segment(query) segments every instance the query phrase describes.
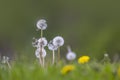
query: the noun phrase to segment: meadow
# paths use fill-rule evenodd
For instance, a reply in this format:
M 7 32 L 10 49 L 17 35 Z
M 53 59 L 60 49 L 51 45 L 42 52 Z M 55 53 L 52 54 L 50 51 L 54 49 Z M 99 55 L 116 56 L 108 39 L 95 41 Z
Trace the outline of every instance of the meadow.
M 106 52 L 104 55 L 102 60 L 100 60 L 94 59 L 94 58 L 87 55 L 85 55 L 77 56 L 75 52 L 73 52 L 69 45 L 68 48 L 67 46 L 68 52 L 66 55 L 66 59 L 62 58 L 61 55 L 60 49 L 64 44 L 64 38 L 61 36 L 57 36 L 53 38 L 54 39 L 49 42 L 46 41 L 48 40 L 44 37 L 43 36 L 43 29 L 44 31 L 47 27 L 46 20 L 42 19 L 41 19 L 36 23 L 37 29 L 38 32 L 40 29 L 41 34 L 39 35 L 41 35 L 39 39 L 33 38 L 34 41 L 32 43 L 33 47 L 36 48 L 35 53 L 36 59 L 34 60 L 30 60 L 31 57 L 23 55 L 24 56 L 22 60 L 16 60 L 18 59 L 13 60 L 9 60 L 9 57 L 6 56 L 0 57 L 0 80 L 120 80 L 120 66 L 119 61 L 112 62 L 108 54 Z M 47 54 L 46 45 L 51 52 L 52 52 L 51 56 Z M 45 56 L 48 55 L 48 57 Z
M 60 62 L 53 65 L 45 65 L 44 68 L 39 65 L 41 64 L 38 64 L 38 61 L 35 61 L 31 63 L 23 62 L 18 62 L 16 61 L 11 63 L 11 68 L 8 67 L 7 63 L 1 63 L 0 66 L 0 80 L 120 80 L 120 65 L 117 63 L 103 62 L 99 62 L 95 60 L 90 60 L 90 61 L 84 64 L 80 64 L 76 61 L 66 63 L 64 62 Z
M 86 0 L 29 0 L 1 0 L 0 4 L 0 8 L 1 12 L 0 15 L 0 80 L 58 80 L 120 80 L 120 36 L 119 38 L 120 30 L 120 4 L 119 6 L 120 1 L 104 0 L 97 1 L 93 0 L 94 1 Z M 33 37 L 33 42 L 31 41 Z M 67 51 L 66 49 L 67 46 Z

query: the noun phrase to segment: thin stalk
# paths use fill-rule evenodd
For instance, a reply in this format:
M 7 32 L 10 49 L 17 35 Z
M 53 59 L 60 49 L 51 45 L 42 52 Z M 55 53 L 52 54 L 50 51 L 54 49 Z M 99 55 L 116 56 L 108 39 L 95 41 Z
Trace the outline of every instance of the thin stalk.
M 41 39 L 43 36 L 43 30 L 41 28 Z
M 60 60 L 60 46 L 58 49 L 58 63 Z
M 41 66 L 43 66 L 43 62 L 42 51 L 42 46 L 41 44 L 40 51 L 40 60 L 39 58 Z
M 11 68 L 11 66 L 9 62 L 7 60 L 7 64 L 9 68 L 10 70 Z
M 42 68 L 44 65 L 44 61 L 43 63 L 44 60 L 42 56 L 42 47 L 44 46 L 40 45 L 40 54 L 41 64 Z M 41 28 L 41 42 L 42 40 L 43 34 L 43 30 Z
M 39 62 L 41 66 L 42 64 L 42 62 L 41 55 L 40 53 Z
M 53 59 L 52 63 L 54 66 L 55 60 L 55 51 L 53 49 Z
M 42 60 L 43 58 L 43 62 L 42 66 L 44 69 L 45 58 L 43 56 Z

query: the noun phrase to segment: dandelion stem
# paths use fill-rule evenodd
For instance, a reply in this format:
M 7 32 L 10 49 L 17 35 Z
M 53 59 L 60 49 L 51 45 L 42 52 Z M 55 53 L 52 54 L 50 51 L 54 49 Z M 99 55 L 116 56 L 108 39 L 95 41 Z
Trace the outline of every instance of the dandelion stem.
M 43 30 L 41 28 L 41 39 L 43 36 Z
M 58 63 L 60 60 L 60 46 L 58 49 Z
M 9 62 L 7 60 L 7 64 L 9 68 L 10 70 L 11 68 L 11 66 Z
M 40 63 L 42 67 L 44 65 L 42 55 L 42 45 L 40 45 Z M 41 31 L 41 41 L 42 43 L 43 32 L 42 28 Z
M 42 45 L 41 44 L 40 51 L 40 60 L 39 58 L 41 66 L 43 66 L 44 62 L 43 64 L 43 60 L 42 53 L 43 55 L 42 51 L 43 53 L 42 49 Z
M 42 62 L 41 55 L 40 53 L 40 57 L 39 60 L 41 66 L 42 64 Z
M 55 51 L 53 49 L 53 59 L 52 64 L 54 64 L 55 60 Z
M 45 59 L 45 58 L 41 58 L 43 59 L 43 63 L 42 66 L 44 69 Z

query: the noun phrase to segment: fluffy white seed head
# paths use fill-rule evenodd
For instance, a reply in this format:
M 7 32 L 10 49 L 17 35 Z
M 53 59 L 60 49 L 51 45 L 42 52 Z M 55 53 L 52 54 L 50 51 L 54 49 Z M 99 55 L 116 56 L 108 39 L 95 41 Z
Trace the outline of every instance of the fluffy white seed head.
M 38 44 L 38 40 L 34 38 L 33 39 L 32 46 L 35 47 L 39 47 Z
M 39 58 L 40 58 L 40 53 L 39 49 L 36 49 L 35 54 L 36 57 Z
M 53 41 L 50 41 L 48 45 L 48 49 L 51 50 L 57 50 L 58 48 L 58 46 L 55 46 L 53 43 Z
M 76 58 L 76 54 L 73 52 L 68 52 L 66 56 L 67 60 L 71 60 L 70 61 L 75 59 Z
M 40 58 L 40 52 L 42 53 L 41 57 L 44 57 L 42 58 L 46 57 L 46 51 L 43 47 L 42 50 L 39 48 L 37 48 L 35 52 L 35 56 L 38 58 Z M 41 51 L 42 51 L 43 52 L 41 52 Z
M 43 37 L 43 38 L 38 39 L 38 44 L 40 48 L 42 46 L 43 47 L 47 46 L 47 39 Z
M 63 46 L 64 42 L 64 39 L 60 36 L 58 36 L 53 39 L 53 43 L 55 46 L 59 46 L 57 47 Z
M 46 57 L 46 51 L 43 47 L 42 52 L 42 56 L 43 58 Z
M 67 47 L 68 51 L 68 52 L 66 56 L 67 60 L 71 60 L 70 61 L 75 59 L 76 57 L 76 53 L 72 52 L 71 48 L 69 46 Z
M 48 27 L 47 26 L 46 20 L 42 19 L 41 19 L 39 20 L 38 20 L 36 25 L 38 29 L 44 30 Z

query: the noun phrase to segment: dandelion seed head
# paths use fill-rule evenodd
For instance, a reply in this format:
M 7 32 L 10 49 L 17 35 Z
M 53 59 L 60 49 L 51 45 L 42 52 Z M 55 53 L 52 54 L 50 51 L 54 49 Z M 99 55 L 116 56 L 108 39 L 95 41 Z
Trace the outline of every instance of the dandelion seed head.
M 46 57 L 46 51 L 43 47 L 42 52 L 42 56 L 43 58 Z
M 43 38 L 38 39 L 38 44 L 40 48 L 42 46 L 43 47 L 47 46 L 47 39 L 43 37 Z
M 34 38 L 33 39 L 32 46 L 34 47 L 38 47 L 38 40 Z
M 75 59 L 76 57 L 76 53 L 72 52 L 71 48 L 70 47 L 70 46 L 67 47 L 68 51 L 68 52 L 66 56 L 67 60 L 71 60 L 70 61 Z
M 40 50 L 38 49 L 36 49 L 35 54 L 36 57 L 39 58 L 40 58 Z
M 73 52 L 68 52 L 66 56 L 67 60 L 71 60 L 70 61 L 75 59 L 76 58 L 76 54 Z
M 46 20 L 42 19 L 38 20 L 36 25 L 38 29 L 45 30 L 47 27 Z
M 58 36 L 53 39 L 53 43 L 55 46 L 59 46 L 57 47 L 63 46 L 64 42 L 64 39 L 60 36 Z
M 53 41 L 50 41 L 48 45 L 48 49 L 51 50 L 57 50 L 58 48 L 58 46 L 55 46 L 53 43 Z
M 43 58 L 46 57 L 46 50 L 43 47 L 42 50 L 39 48 L 36 49 L 36 51 L 35 51 L 35 55 L 37 58 L 40 58 L 40 53 L 42 53 L 41 57 L 43 57 Z M 42 51 L 42 52 L 41 52 Z

